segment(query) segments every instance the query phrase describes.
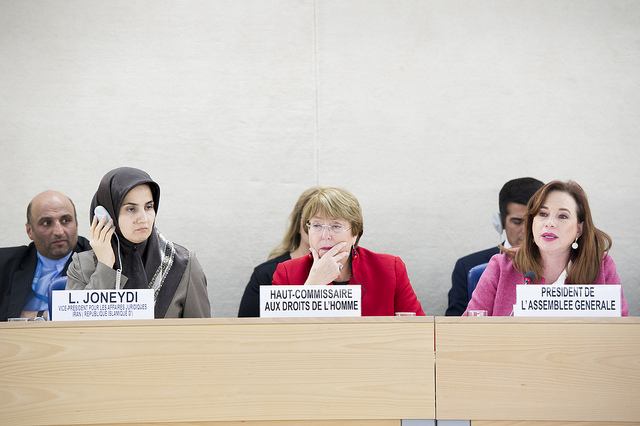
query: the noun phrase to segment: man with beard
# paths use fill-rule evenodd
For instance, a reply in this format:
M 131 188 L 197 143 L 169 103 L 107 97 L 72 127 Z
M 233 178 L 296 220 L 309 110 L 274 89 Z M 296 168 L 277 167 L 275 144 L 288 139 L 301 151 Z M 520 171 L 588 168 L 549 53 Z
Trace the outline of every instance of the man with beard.
M 48 290 L 51 283 L 56 279 L 66 275 L 67 268 L 71 260 L 72 252 L 81 252 L 91 248 L 87 239 L 78 236 L 78 227 L 75 206 L 69 198 L 57 191 L 45 191 L 34 198 L 27 208 L 26 233 L 33 242 L 26 246 L 0 248 L 0 321 L 5 321 L 9 318 L 20 317 L 26 318 L 45 317 L 48 309 Z

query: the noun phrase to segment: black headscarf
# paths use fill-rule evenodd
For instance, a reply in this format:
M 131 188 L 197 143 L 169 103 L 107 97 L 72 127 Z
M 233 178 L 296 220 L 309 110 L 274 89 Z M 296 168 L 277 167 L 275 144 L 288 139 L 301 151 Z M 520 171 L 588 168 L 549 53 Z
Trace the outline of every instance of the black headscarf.
M 118 221 L 120 209 L 125 198 L 132 189 L 140 185 L 146 185 L 150 188 L 154 203 L 154 209 L 157 215 L 159 205 L 160 191 L 159 185 L 145 172 L 136 168 L 122 167 L 108 172 L 102 179 L 91 203 L 90 212 L 90 224 L 93 220 L 95 207 L 100 204 L 107 210 L 113 219 L 120 245 L 120 256 L 123 264 L 119 265 L 118 246 L 118 239 L 114 236 L 111 242 L 116 259 L 114 269 L 121 268 L 122 274 L 128 278 L 124 288 L 139 289 L 150 288 L 150 283 L 161 265 L 163 252 L 165 244 L 155 226 L 155 220 L 150 237 L 145 241 L 137 244 L 132 243 L 123 236 Z M 188 261 L 188 252 L 180 247 L 171 263 L 169 272 L 164 281 L 156 300 L 156 317 L 163 317 L 184 272 Z

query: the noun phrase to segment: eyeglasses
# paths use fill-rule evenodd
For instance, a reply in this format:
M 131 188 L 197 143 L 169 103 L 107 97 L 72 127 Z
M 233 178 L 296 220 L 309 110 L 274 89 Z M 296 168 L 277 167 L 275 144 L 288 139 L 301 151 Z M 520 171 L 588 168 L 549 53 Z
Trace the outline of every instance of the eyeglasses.
M 351 229 L 351 227 L 346 228 L 339 224 L 330 225 L 326 225 L 321 223 L 313 223 L 307 222 L 306 226 L 308 227 L 310 233 L 319 234 L 324 232 L 325 228 L 333 235 L 337 235 L 347 231 Z

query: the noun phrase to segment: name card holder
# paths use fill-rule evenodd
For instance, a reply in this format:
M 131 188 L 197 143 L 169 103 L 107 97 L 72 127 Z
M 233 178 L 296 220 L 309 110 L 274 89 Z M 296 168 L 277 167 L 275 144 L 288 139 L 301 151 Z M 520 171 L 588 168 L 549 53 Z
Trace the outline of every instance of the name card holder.
M 260 287 L 260 316 L 273 318 L 292 317 L 361 317 L 361 285 L 329 285 L 315 286 L 293 285 L 268 285 Z
M 57 321 L 94 320 L 148 319 L 154 319 L 154 298 L 152 289 L 114 290 L 57 290 L 52 292 L 52 312 L 51 319 Z
M 514 316 L 543 317 L 621 317 L 621 285 L 563 285 L 559 286 L 545 285 L 516 285 L 517 302 L 514 308 Z

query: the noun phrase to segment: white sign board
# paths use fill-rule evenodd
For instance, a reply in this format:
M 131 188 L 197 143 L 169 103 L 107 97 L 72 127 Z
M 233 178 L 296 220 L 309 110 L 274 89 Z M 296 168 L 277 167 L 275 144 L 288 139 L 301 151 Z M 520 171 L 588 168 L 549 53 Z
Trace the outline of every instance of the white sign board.
M 260 317 L 357 317 L 361 316 L 361 285 L 328 285 L 314 286 L 292 285 L 266 285 L 260 287 Z
M 52 292 L 52 310 L 51 319 L 55 321 L 139 319 L 154 319 L 154 298 L 152 289 L 114 290 L 57 290 Z
M 516 289 L 517 301 L 514 307 L 514 316 L 547 317 L 621 317 L 621 285 L 563 285 L 559 286 L 545 285 L 518 285 Z

